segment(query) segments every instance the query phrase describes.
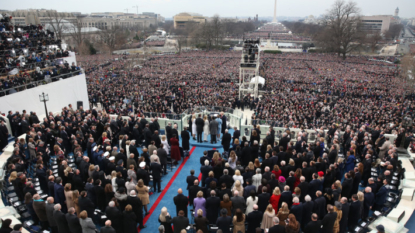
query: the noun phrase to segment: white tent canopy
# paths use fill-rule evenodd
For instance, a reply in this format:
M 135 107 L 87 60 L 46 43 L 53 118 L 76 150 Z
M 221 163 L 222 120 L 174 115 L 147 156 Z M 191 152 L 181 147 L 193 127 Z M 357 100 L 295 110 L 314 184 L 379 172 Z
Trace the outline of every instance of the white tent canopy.
M 262 77 L 259 76 L 251 78 L 250 85 L 253 84 L 257 83 L 256 82 L 257 77 L 258 79 L 258 84 L 262 85 L 262 87 L 265 83 L 265 79 Z

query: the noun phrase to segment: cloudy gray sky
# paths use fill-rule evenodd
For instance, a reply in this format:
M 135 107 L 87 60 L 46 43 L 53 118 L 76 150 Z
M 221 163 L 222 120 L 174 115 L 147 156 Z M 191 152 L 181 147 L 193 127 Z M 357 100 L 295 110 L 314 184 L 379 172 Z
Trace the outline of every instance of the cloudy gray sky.
M 129 12 L 137 12 L 132 6 L 139 5 L 139 12 L 152 12 L 159 13 L 163 16 L 169 18 L 178 13 L 183 12 L 193 12 L 202 14 L 205 16 L 213 16 L 215 13 L 225 17 L 246 16 L 252 16 L 257 14 L 261 17 L 272 16 L 273 12 L 274 0 L 207 0 L 203 1 L 199 0 L 142 0 L 138 1 L 124 0 L 42 0 L 38 1 L 30 0 L 4 0 L 0 7 L 2 9 L 11 10 L 33 8 L 37 8 L 55 9 L 59 11 L 79 11 L 83 13 L 100 12 L 126 12 L 127 7 Z M 277 15 L 282 16 L 298 16 L 302 17 L 310 15 L 318 16 L 325 13 L 326 9 L 330 7 L 335 0 L 278 0 L 277 9 Z M 399 7 L 401 17 L 415 17 L 415 0 L 356 0 L 364 15 L 393 14 L 396 7 Z

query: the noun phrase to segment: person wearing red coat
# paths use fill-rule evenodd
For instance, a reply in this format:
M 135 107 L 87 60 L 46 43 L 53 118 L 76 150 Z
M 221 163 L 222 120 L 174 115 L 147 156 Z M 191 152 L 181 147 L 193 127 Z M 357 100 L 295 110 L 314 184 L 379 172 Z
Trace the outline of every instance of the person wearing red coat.
M 181 160 L 181 157 L 179 145 L 179 140 L 177 139 L 177 135 L 172 135 L 174 136 L 170 139 L 171 147 L 171 157 L 173 161 L 174 159 L 174 164 L 175 164 L 179 163 L 177 161 Z
M 273 191 L 273 193 L 270 198 L 269 202 L 272 206 L 275 211 L 275 213 L 277 213 L 279 209 L 279 202 L 281 195 L 281 190 L 280 192 L 279 187 L 276 187 Z

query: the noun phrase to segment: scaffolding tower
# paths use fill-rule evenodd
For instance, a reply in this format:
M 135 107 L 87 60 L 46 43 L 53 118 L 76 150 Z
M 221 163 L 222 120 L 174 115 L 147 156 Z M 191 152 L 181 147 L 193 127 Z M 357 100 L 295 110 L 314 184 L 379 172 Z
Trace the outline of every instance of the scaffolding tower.
M 254 40 L 248 39 L 243 42 L 241 61 L 240 65 L 239 84 L 239 99 L 243 98 L 246 94 L 251 93 L 256 99 L 258 96 L 259 68 L 260 66 L 260 39 Z M 255 78 L 253 86 L 251 82 L 252 78 Z

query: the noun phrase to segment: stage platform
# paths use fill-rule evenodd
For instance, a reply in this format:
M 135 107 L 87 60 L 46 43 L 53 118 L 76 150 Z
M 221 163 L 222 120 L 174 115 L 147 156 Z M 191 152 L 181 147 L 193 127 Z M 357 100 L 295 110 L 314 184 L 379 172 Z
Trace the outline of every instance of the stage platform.
M 208 148 L 214 148 L 218 149 L 223 148 L 223 147 L 220 140 L 218 139 L 217 138 L 217 143 L 211 144 L 213 143 L 210 143 L 211 136 L 209 134 L 207 138 L 208 141 L 206 142 L 198 143 L 197 140 L 193 140 L 192 136 L 189 142 L 191 148 L 193 146 L 199 147 Z M 234 129 L 229 129 L 228 131 L 231 135 L 232 137 Z M 202 135 L 202 141 L 203 139 L 203 133 Z M 223 137 L 223 134 L 221 134 L 221 137 Z
M 208 142 L 206 142 L 198 143 L 197 140 L 193 140 L 193 138 L 191 138 L 189 142 L 191 148 L 193 146 L 207 148 L 217 148 L 215 149 L 223 148 L 222 144 L 221 146 L 221 141 L 217 140 L 217 143 L 210 143 L 210 134 L 208 137 Z

